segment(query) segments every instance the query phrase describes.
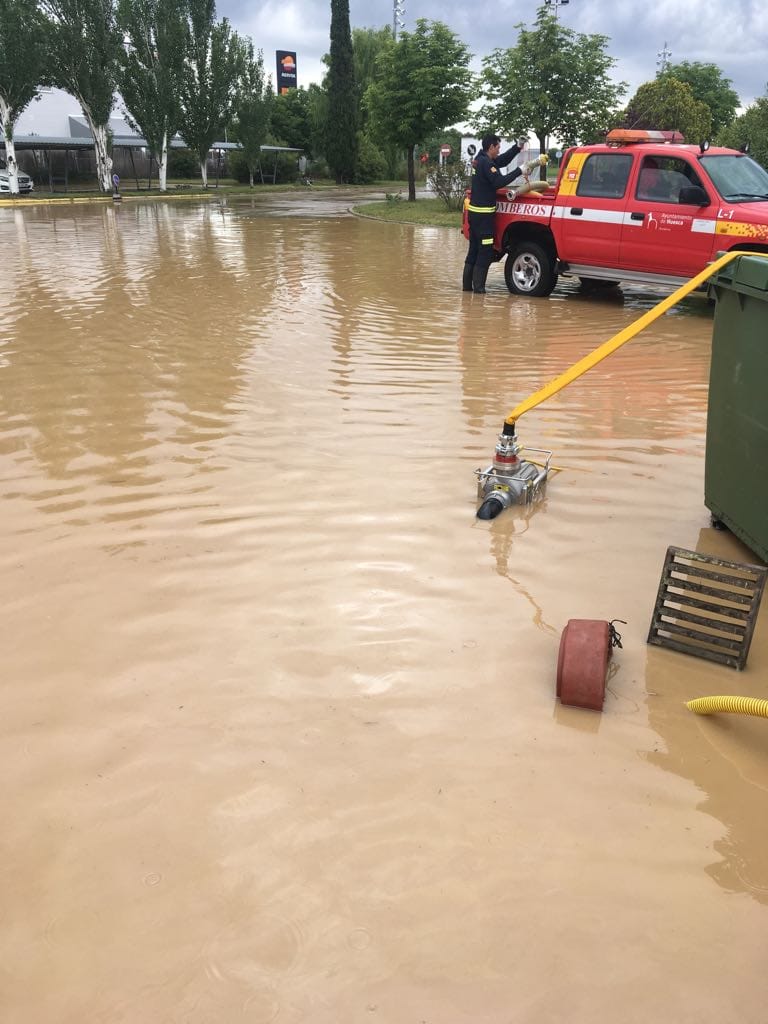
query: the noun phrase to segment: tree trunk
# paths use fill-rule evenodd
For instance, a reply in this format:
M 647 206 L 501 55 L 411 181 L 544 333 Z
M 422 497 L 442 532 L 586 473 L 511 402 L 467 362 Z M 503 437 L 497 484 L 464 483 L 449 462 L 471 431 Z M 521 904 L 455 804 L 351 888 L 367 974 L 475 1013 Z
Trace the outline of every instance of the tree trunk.
M 7 104 L 0 97 L 0 121 L 2 129 L 2 136 L 5 141 L 6 164 L 9 175 L 9 188 L 12 195 L 19 194 L 18 173 L 18 167 L 15 155 L 15 146 L 13 136 L 13 124 L 10 118 L 10 110 Z
M 409 146 L 407 152 L 408 189 L 408 202 L 415 202 L 416 197 L 415 192 L 415 175 L 414 146 Z
M 107 125 L 94 125 L 89 119 L 90 126 L 93 134 L 97 169 L 97 175 L 99 182 L 99 186 L 102 192 L 109 193 L 113 191 L 112 176 L 113 162 L 107 151 Z M 91 116 L 86 114 L 87 120 Z
M 254 174 L 253 169 L 249 167 L 249 182 L 250 188 L 254 188 Z
M 539 145 L 541 154 L 546 154 L 547 136 L 538 136 Z M 543 165 L 539 171 L 539 179 L 543 181 L 547 181 L 547 168 Z
M 168 155 L 168 139 L 167 132 L 164 132 L 161 147 L 160 158 L 158 161 L 158 178 L 159 190 L 164 193 L 167 189 L 167 177 Z
M 200 163 L 202 183 L 204 188 L 208 188 L 207 179 L 207 153 L 206 156 L 202 159 Z
M 81 96 L 76 96 L 93 136 L 99 187 L 102 192 L 109 193 L 113 192 L 112 175 L 113 162 L 108 152 L 107 144 L 108 124 L 96 124 L 90 109 Z

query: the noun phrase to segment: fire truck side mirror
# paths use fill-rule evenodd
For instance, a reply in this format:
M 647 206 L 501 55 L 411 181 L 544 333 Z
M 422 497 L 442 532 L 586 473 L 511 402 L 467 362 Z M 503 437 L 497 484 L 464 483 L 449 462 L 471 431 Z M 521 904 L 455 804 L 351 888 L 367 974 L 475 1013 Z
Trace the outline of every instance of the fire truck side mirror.
M 700 185 L 690 185 L 681 188 L 679 196 L 679 203 L 684 204 L 700 206 L 705 206 L 710 205 L 710 200 L 705 190 Z

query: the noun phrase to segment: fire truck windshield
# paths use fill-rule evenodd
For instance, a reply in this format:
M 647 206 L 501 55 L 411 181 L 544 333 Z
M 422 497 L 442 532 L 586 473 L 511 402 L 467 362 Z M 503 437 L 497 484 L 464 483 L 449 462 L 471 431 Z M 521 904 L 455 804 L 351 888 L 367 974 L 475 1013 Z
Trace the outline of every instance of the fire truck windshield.
M 723 199 L 732 203 L 762 201 L 768 201 L 768 172 L 748 156 L 735 154 L 711 155 L 707 154 L 700 157 L 700 162 L 708 174 Z

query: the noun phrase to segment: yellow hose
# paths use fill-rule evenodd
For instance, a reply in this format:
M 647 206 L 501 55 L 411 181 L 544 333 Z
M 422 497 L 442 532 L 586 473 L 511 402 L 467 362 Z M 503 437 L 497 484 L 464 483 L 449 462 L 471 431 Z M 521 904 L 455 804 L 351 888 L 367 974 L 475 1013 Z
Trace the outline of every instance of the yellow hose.
M 686 705 L 688 709 L 698 714 L 728 713 L 739 714 L 768 718 L 768 700 L 750 697 L 738 696 L 710 696 L 687 701 Z
M 506 418 L 505 423 L 513 425 L 520 416 L 555 394 L 610 355 L 665 313 L 680 300 L 687 295 L 733 259 L 739 256 L 756 256 L 768 260 L 768 254 L 736 250 L 732 250 L 716 260 L 697 275 L 635 321 L 572 366 L 566 371 L 514 408 Z

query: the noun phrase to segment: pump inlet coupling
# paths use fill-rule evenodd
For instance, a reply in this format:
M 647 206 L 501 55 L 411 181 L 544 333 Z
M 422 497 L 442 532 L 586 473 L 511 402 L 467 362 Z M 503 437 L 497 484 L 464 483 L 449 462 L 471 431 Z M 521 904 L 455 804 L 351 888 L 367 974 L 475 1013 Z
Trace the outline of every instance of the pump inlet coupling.
M 479 506 L 476 516 L 483 521 L 495 518 L 500 512 L 514 504 L 529 505 L 542 493 L 548 477 L 552 451 L 518 446 L 514 422 L 505 422 L 495 448 L 493 463 L 485 470 L 477 469 Z M 541 462 L 535 463 L 521 457 L 521 453 L 533 453 L 543 457 Z

